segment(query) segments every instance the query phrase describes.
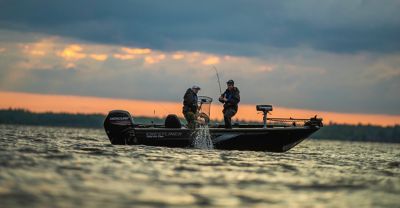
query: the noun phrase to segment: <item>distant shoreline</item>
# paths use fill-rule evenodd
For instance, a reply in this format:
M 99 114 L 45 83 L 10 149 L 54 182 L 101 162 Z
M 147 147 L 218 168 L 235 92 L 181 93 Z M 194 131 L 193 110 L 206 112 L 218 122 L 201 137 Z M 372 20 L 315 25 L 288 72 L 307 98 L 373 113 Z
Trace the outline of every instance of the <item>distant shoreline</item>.
M 103 122 L 106 115 L 102 114 L 81 114 L 59 113 L 45 112 L 47 113 L 36 113 L 22 109 L 0 109 L 0 124 L 11 125 L 49 126 L 56 127 L 73 127 L 82 128 L 103 129 Z M 358 125 L 336 124 L 329 124 L 312 135 L 311 138 L 316 139 L 351 141 L 385 142 L 396 143 L 400 143 L 400 125 L 385 127 L 369 125 Z M 134 117 L 135 121 L 139 123 L 164 123 L 164 118 L 149 117 Z

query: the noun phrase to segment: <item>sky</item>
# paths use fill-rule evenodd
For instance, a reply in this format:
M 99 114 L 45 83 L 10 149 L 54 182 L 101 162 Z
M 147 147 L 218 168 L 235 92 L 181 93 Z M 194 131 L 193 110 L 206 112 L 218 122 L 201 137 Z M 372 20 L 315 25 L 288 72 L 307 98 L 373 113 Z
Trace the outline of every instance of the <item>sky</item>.
M 218 69 L 223 87 L 228 79 L 233 79 L 240 90 L 242 107 L 258 104 L 271 104 L 282 109 L 293 109 L 291 116 L 299 112 L 332 112 L 354 118 L 364 123 L 374 123 L 377 117 L 390 119 L 389 124 L 400 123 L 400 15 L 400 0 L 375 1 L 369 0 L 326 0 L 278 1 L 250 0 L 188 1 L 184 0 L 158 1 L 153 0 L 117 1 L 94 0 L 75 2 L 60 0 L 22 1 L 0 0 L 0 92 L 14 92 L 16 96 L 21 96 L 21 101 L 9 104 L 13 107 L 21 107 L 26 92 L 36 96 L 47 95 L 72 96 L 76 101 L 84 97 L 151 102 L 159 101 L 174 103 L 178 106 L 186 89 L 195 84 L 202 87 L 200 94 L 218 98 L 219 88 L 213 65 Z M 50 110 L 59 110 L 58 106 L 47 105 Z M 0 99 L 10 98 L 1 93 Z M 356 115 L 373 116 L 361 118 Z

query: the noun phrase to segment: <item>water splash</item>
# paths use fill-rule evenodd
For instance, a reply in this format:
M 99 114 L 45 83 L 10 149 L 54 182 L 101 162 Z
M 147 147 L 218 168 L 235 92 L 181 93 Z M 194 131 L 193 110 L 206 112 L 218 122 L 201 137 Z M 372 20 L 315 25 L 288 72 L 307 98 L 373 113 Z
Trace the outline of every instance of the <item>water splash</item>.
M 195 148 L 204 149 L 212 149 L 214 148 L 209 129 L 207 125 L 201 125 L 195 130 L 194 135 L 193 145 Z

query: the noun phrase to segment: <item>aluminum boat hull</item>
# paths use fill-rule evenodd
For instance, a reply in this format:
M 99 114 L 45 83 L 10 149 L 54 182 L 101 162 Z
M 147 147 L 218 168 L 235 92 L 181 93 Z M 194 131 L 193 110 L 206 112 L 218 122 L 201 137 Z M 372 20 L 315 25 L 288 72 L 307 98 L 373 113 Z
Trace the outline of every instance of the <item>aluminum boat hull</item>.
M 283 126 L 269 125 L 265 128 L 261 125 L 237 125 L 230 129 L 226 129 L 221 126 L 211 126 L 208 128 L 215 149 L 232 150 L 267 151 L 276 152 L 286 152 L 307 138 L 313 133 L 321 128 L 322 124 L 318 119 L 317 122 L 310 122 L 306 125 L 300 126 Z M 169 128 L 169 124 L 161 125 L 152 125 L 134 124 L 133 120 L 129 113 L 125 111 L 112 111 L 107 117 L 104 122 L 104 126 L 111 143 L 117 145 L 142 145 L 172 147 L 192 147 L 196 132 L 196 130 L 192 130 L 184 127 L 179 126 L 180 122 L 173 128 Z

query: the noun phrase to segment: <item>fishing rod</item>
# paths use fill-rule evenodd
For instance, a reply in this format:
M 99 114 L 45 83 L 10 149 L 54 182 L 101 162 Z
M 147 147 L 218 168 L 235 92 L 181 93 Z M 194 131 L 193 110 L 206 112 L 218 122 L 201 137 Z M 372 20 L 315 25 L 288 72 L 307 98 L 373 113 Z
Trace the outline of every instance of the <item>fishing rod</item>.
M 213 65 L 214 70 L 215 70 L 218 82 L 219 86 L 220 95 L 222 95 L 222 91 L 220 81 L 219 74 L 217 68 L 214 66 Z

